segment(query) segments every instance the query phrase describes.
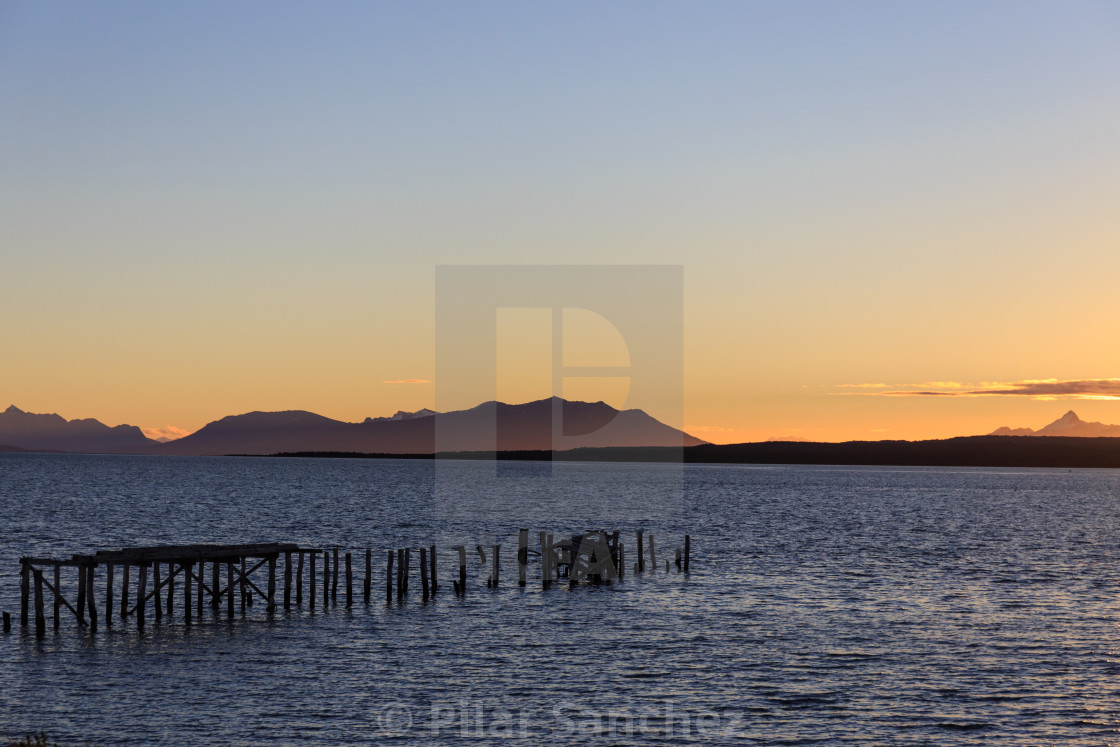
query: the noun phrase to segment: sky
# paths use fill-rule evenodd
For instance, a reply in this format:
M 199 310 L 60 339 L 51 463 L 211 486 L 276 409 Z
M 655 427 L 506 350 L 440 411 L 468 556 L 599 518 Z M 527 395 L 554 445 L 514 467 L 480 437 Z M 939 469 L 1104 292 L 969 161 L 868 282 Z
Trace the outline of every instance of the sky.
M 1047 423 L 1073 408 L 1085 419 L 1120 424 L 1120 6 L 1113 2 L 876 2 L 346 3 L 27 3 L 0 1 L 0 398 L 23 409 L 177 434 L 237 412 L 304 409 L 348 422 L 436 405 L 435 278 L 439 266 L 616 265 L 679 267 L 683 278 L 683 411 L 616 380 L 582 386 L 580 396 L 643 409 L 712 442 L 937 438 Z M 499 383 L 480 384 L 477 399 L 549 397 L 551 378 L 528 363 L 557 350 L 524 330 L 550 328 L 528 307 L 499 315 L 512 343 L 498 351 Z M 599 331 L 603 360 L 617 360 L 619 340 Z

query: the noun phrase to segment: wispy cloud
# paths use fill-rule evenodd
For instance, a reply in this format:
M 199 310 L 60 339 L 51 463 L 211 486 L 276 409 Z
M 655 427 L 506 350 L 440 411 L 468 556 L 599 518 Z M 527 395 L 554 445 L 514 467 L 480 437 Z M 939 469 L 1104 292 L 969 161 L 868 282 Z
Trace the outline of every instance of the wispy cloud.
M 190 431 L 173 425 L 156 427 L 145 427 L 141 428 L 144 435 L 152 440 L 163 438 L 170 440 L 175 440 L 190 435 Z
M 974 397 L 1015 396 L 1028 397 L 1040 400 L 1072 399 L 1095 400 L 1120 400 L 1120 378 L 1065 380 L 1055 379 L 1026 380 L 1015 382 L 984 382 L 976 385 L 962 382 L 938 381 L 912 385 L 898 385 L 874 392 L 837 392 L 837 394 L 857 394 L 867 396 L 913 397 Z M 868 385 L 837 385 L 843 388 L 871 387 Z
M 433 383 L 429 380 L 419 379 L 400 379 L 396 380 L 386 380 L 379 382 L 383 384 L 428 384 Z

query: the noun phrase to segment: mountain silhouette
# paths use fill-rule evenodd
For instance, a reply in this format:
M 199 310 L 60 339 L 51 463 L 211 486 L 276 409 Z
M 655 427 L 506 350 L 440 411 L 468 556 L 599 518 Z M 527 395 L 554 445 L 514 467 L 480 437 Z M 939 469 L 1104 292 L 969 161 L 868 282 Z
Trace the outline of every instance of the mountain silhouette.
M 0 444 L 22 451 L 54 451 L 96 453 L 152 453 L 159 445 L 144 436 L 140 429 L 130 425 L 108 426 L 94 419 L 67 420 L 56 414 L 37 414 L 25 412 L 12 405 L 0 414 Z
M 1030 428 L 1017 428 L 1013 429 L 1005 426 L 997 429 L 988 435 L 999 436 L 1036 436 L 1075 437 L 1120 437 L 1120 425 L 1112 425 L 1081 420 L 1074 411 L 1070 410 L 1057 420 L 1036 431 Z
M 138 427 L 127 425 L 110 427 L 92 419 L 68 421 L 56 414 L 30 414 L 12 406 L 0 415 L 0 447 L 7 451 L 43 451 L 185 455 L 268 454 L 302 452 L 346 452 L 384 454 L 431 454 L 441 452 L 548 451 L 592 447 L 682 447 L 707 443 L 660 422 L 639 409 L 620 411 L 602 402 L 586 403 L 553 398 L 522 404 L 487 402 L 467 410 L 442 413 L 425 410 L 410 413 L 401 411 L 389 418 L 368 418 L 362 423 L 343 422 L 305 411 L 255 412 L 224 417 L 183 438 L 162 442 L 146 438 Z
M 587 447 L 628 446 L 692 446 L 705 442 L 669 426 L 636 409 L 620 411 L 602 402 L 588 403 L 553 398 L 515 405 L 491 401 L 466 410 L 440 413 L 424 410 L 414 413 L 399 413 L 391 418 L 368 418 L 359 424 L 337 421 L 304 411 L 256 412 L 223 418 L 186 437 L 164 444 L 160 453 L 191 455 L 260 454 L 315 452 L 398 454 L 431 454 L 437 452 L 512 451 L 548 451 Z M 554 415 L 559 415 L 560 423 L 554 429 Z

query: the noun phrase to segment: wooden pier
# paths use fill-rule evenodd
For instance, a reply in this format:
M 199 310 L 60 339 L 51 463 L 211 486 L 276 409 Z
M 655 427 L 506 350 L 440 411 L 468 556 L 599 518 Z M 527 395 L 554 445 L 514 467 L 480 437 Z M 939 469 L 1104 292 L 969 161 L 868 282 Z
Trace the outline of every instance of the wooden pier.
M 317 607 L 317 581 L 322 580 L 322 606 L 338 605 L 340 566 L 344 566 L 343 602 L 348 608 L 354 603 L 353 553 L 340 547 L 311 548 L 289 543 L 157 546 L 103 550 L 90 555 L 76 554 L 67 559 L 21 557 L 21 626 L 28 627 L 34 611 L 36 634 L 44 636 L 47 624 L 46 594 L 51 593 L 53 628 L 59 629 L 64 607 L 80 626 L 96 630 L 102 611 L 105 626 L 112 626 L 116 612 L 122 622 L 131 618 L 140 629 L 146 624 L 149 609 L 158 623 L 176 612 L 176 588 L 181 588 L 181 620 L 187 624 L 202 616 L 207 605 L 217 616 L 224 605 L 227 618 L 261 600 L 269 616 L 279 607 Z M 619 531 L 588 531 L 557 540 L 552 533 L 538 532 L 539 549 L 530 549 L 528 528 L 518 531 L 516 562 L 518 587 L 526 587 L 530 555 L 539 558 L 540 580 L 544 589 L 566 578 L 570 587 L 582 583 L 612 583 L 625 578 L 625 550 Z M 411 547 L 386 551 L 386 604 L 406 599 L 413 564 Z M 438 592 L 436 545 L 418 548 L 417 570 L 424 602 Z M 480 568 L 489 568 L 486 588 L 499 588 L 501 545 L 477 546 Z M 635 573 L 645 572 L 643 538 L 648 544 L 651 570 L 657 570 L 653 536 L 636 531 L 637 554 Z M 457 545 L 458 569 L 452 585 L 456 595 L 467 594 L 467 547 Z M 373 549 L 365 548 L 359 557 L 364 558 L 363 602 L 370 604 L 373 584 Z M 683 547 L 675 550 L 676 571 L 690 573 L 691 537 L 685 534 Z M 70 600 L 63 592 L 63 570 L 77 573 Z M 97 605 L 97 569 L 102 571 L 104 607 Z M 11 631 L 10 613 L 3 612 L 3 632 Z M 317 579 L 316 566 L 322 560 L 322 579 Z

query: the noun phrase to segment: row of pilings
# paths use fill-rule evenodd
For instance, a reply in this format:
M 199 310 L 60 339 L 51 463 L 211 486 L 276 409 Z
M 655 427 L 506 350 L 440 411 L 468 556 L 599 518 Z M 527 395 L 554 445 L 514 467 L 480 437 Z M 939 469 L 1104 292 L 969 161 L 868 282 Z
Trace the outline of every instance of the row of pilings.
M 47 627 L 47 598 L 49 592 L 55 630 L 60 627 L 64 609 L 82 626 L 96 631 L 100 617 L 96 597 L 98 568 L 104 583 L 104 623 L 112 627 L 116 611 L 123 622 L 131 618 L 142 629 L 150 612 L 157 622 L 175 613 L 177 589 L 181 589 L 181 615 L 185 624 L 202 617 L 207 605 L 217 615 L 224 605 L 228 617 L 253 605 L 254 599 L 262 600 L 269 615 L 282 604 L 283 608 L 338 604 L 340 579 L 344 605 L 354 604 L 354 552 L 339 547 L 313 548 L 287 543 L 229 545 L 180 545 L 126 548 L 61 559 L 30 557 L 20 558 L 20 625 L 26 627 L 34 620 L 37 635 L 44 635 Z M 558 538 L 553 533 L 538 532 L 538 548 L 530 548 L 528 529 L 520 529 L 516 557 L 517 585 L 527 585 L 530 557 L 539 558 L 540 583 L 546 589 L 555 584 L 606 583 L 622 580 L 627 572 L 626 551 L 620 532 L 590 531 Z M 386 603 L 405 599 L 413 571 L 413 549 L 417 550 L 416 572 L 425 602 L 439 590 L 437 546 L 387 550 L 384 581 Z M 653 535 L 635 531 L 635 574 L 659 569 Z M 482 568 L 489 566 L 486 588 L 497 588 L 501 580 L 501 544 L 475 546 Z M 458 568 L 450 583 L 456 596 L 468 593 L 468 549 L 462 544 L 451 549 Z M 672 549 L 673 560 L 664 560 L 665 571 L 690 572 L 691 536 L 685 534 L 683 546 Z M 358 554 L 364 560 L 361 599 L 369 605 L 374 585 L 374 551 L 368 548 Z M 77 575 L 76 582 L 68 585 L 69 599 L 63 588 L 63 572 Z M 10 632 L 12 623 L 10 612 L 2 612 L 4 633 Z

